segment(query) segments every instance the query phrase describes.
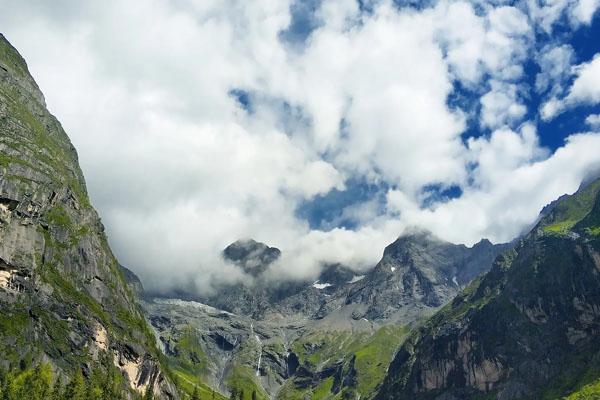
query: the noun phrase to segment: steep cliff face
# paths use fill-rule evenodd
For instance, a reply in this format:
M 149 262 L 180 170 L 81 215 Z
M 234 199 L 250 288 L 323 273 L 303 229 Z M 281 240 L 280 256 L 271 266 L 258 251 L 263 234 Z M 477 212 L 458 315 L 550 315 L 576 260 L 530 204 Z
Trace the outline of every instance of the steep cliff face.
M 88 371 L 101 356 L 108 354 L 114 366 L 121 370 L 131 393 L 143 392 L 151 383 L 162 398 L 177 396 L 175 391 L 161 370 L 154 338 L 136 302 L 136 297 L 125 283 L 122 272 L 109 247 L 99 218 L 89 201 L 83 176 L 78 164 L 76 151 L 58 121 L 46 109 L 43 96 L 27 69 L 26 63 L 4 37 L 0 34 L 0 306 L 2 313 L 0 320 L 0 359 L 5 363 L 17 363 L 22 359 L 50 361 L 56 369 L 67 375 L 78 369 Z
M 549 209 L 532 232 L 523 239 L 515 249 L 498 258 L 490 272 L 473 283 L 411 336 L 401 348 L 391 366 L 378 399 L 477 399 L 481 398 L 514 399 L 552 399 L 560 397 L 600 376 L 600 253 L 599 198 L 600 180 L 596 180 L 571 196 L 564 196 Z

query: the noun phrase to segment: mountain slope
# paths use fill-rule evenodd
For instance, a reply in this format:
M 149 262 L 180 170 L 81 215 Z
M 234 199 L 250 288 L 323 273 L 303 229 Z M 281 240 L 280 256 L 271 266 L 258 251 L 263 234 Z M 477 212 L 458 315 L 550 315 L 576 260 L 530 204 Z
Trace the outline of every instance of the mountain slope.
M 490 272 L 473 283 L 411 336 L 400 349 L 389 369 L 388 375 L 377 398 L 382 399 L 556 399 L 600 376 L 600 249 L 598 230 L 600 180 L 595 180 L 573 195 L 563 197 L 547 210 L 532 232 L 523 239 L 515 249 L 498 258 Z
M 120 370 L 128 397 L 141 393 L 151 384 L 160 398 L 176 397 L 176 391 L 161 369 L 154 337 L 145 321 L 134 295 L 125 283 L 121 270 L 109 247 L 99 218 L 89 201 L 83 176 L 78 164 L 76 151 L 59 123 L 46 109 L 43 96 L 27 69 L 26 63 L 4 37 L 0 34 L 0 306 L 3 314 L 0 320 L 0 358 L 3 364 L 17 365 L 24 360 L 31 362 L 49 361 L 54 369 L 67 378 L 82 370 L 85 374 L 98 367 L 99 360 L 108 358 L 111 362 L 100 367 L 107 371 L 113 367 Z
M 386 247 L 381 261 L 361 280 L 352 285 L 347 292 L 333 298 L 324 307 L 329 310 L 339 307 L 350 312 L 354 319 L 358 319 L 398 321 L 402 323 L 410 322 L 432 312 L 453 298 L 463 286 L 490 268 L 496 256 L 512 246 L 511 244 L 494 245 L 487 240 L 483 240 L 472 247 L 444 242 L 425 231 L 405 234 L 393 243 Z
M 279 268 L 274 262 L 279 256 L 279 250 L 254 241 L 237 241 L 223 251 L 225 258 L 249 275 L 247 281 L 219 288 L 215 297 L 199 298 L 189 294 L 183 298 L 196 300 L 205 304 L 175 299 L 147 299 L 143 308 L 158 334 L 170 363 L 177 373 L 192 375 L 224 392 L 234 389 L 257 393 L 258 398 L 275 397 L 281 399 L 324 398 L 372 398 L 386 371 L 395 351 L 405 338 L 411 323 L 432 313 L 457 293 L 462 285 L 489 269 L 495 256 L 512 245 L 494 245 L 485 240 L 470 248 L 445 242 L 425 232 L 415 232 L 403 236 L 386 248 L 382 259 L 375 268 L 363 275 L 358 275 L 347 267 L 337 264 L 327 265 L 315 280 L 283 283 L 271 280 L 268 270 Z

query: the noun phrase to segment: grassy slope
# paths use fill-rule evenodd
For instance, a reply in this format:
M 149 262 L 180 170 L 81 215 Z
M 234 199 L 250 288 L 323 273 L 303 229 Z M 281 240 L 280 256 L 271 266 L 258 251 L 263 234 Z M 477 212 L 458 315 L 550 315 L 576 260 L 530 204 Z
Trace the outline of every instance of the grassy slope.
M 593 207 L 595 200 L 600 189 L 600 179 L 597 179 L 578 192 L 559 201 L 551 212 L 547 216 L 542 219 L 539 226 L 546 232 L 559 234 L 566 233 L 589 214 Z
M 595 382 L 587 385 L 575 392 L 564 398 L 564 400 L 600 400 L 600 379 Z
M 338 399 L 351 393 L 358 394 L 364 399 L 370 398 L 374 393 L 377 387 L 382 381 L 396 349 L 402 342 L 408 331 L 407 327 L 390 325 L 381 328 L 373 334 L 346 331 L 330 332 L 315 332 L 299 339 L 292 344 L 292 349 L 299 357 L 300 365 L 311 371 L 320 371 L 338 363 L 342 364 L 344 374 L 348 374 L 352 363 L 356 374 L 356 386 L 343 388 L 337 393 L 333 393 L 334 377 L 330 376 L 306 388 L 301 388 L 298 382 L 293 380 L 286 383 L 279 394 L 278 399 L 303 399 L 307 397 L 317 399 Z

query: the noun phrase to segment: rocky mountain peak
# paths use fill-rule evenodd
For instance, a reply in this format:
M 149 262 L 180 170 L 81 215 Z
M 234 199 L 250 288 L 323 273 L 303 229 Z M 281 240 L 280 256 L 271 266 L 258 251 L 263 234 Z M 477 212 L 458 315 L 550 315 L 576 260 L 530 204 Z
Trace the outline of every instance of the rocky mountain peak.
M 325 283 L 334 286 L 340 286 L 350 282 L 356 275 L 351 269 L 341 264 L 338 263 L 325 266 L 319 277 L 318 282 Z
M 377 399 L 468 399 L 493 398 L 510 400 L 523 399 L 587 398 L 562 396 L 593 377 L 598 377 L 596 366 L 600 357 L 600 347 L 597 338 L 600 321 L 600 253 L 600 179 L 580 188 L 575 194 L 562 196 L 547 209 L 538 223 L 513 249 L 496 258 L 491 270 L 471 284 L 426 323 L 414 332 L 397 353 Z
M 237 265 L 242 268 L 244 272 L 256 277 L 262 274 L 268 267 L 271 264 L 280 257 L 281 251 L 274 247 L 270 247 L 264 243 L 258 242 L 252 239 L 246 239 L 242 240 L 238 240 L 226 247 L 223 251 L 223 258 Z

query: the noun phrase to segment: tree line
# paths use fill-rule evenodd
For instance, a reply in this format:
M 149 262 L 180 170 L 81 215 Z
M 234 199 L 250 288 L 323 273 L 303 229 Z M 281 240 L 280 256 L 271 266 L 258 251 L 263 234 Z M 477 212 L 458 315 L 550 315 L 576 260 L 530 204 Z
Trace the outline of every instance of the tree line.
M 0 400 L 123 400 L 127 399 L 154 400 L 153 386 L 149 385 L 144 395 L 133 393 L 127 390 L 127 386 L 123 376 L 117 368 L 111 365 L 97 365 L 84 375 L 81 369 L 77 369 L 70 379 L 65 378 L 62 374 L 55 375 L 49 363 L 42 363 L 32 367 L 21 364 L 16 368 L 7 368 L 0 367 Z

